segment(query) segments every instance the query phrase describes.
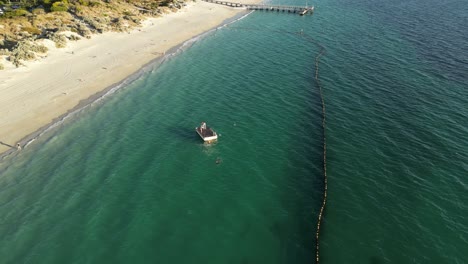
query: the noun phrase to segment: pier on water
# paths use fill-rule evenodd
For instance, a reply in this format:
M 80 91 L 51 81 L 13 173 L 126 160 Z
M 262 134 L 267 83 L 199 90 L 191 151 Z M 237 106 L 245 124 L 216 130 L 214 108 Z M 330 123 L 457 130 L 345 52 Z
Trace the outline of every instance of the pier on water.
M 204 0 L 202 1 L 218 4 L 234 7 L 245 8 L 249 10 L 271 11 L 280 12 L 296 13 L 300 15 L 304 15 L 309 13 L 313 13 L 314 9 L 314 6 L 291 6 L 279 5 L 257 4 L 247 4 L 231 2 L 226 1 L 214 0 Z

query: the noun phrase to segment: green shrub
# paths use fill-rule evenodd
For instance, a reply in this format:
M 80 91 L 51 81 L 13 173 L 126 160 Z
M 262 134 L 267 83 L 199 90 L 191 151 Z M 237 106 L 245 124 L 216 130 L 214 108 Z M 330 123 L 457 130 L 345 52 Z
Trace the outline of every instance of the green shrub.
M 10 55 L 10 51 L 8 49 L 4 48 L 3 48 L 1 49 L 0 50 L 0 56 L 3 55 L 9 56 Z
M 64 2 L 56 2 L 52 4 L 51 11 L 54 12 L 64 12 L 68 11 L 68 4 Z
M 76 41 L 81 39 L 81 38 L 75 35 L 71 35 L 67 38 L 73 41 Z
M 31 50 L 32 48 L 32 44 L 28 41 L 24 41 L 22 42 L 18 42 L 17 45 L 16 45 L 8 58 L 8 60 L 12 62 L 16 67 L 23 65 L 22 61 L 27 60 L 31 60 L 36 58 L 35 53 Z
M 15 17 L 22 16 L 26 16 L 28 13 L 29 12 L 23 9 L 15 9 L 17 10 L 13 10 L 5 12 L 5 16 L 10 18 Z
M 42 8 L 36 8 L 32 10 L 32 13 L 36 15 L 38 15 L 45 14 L 45 10 Z
M 62 48 L 66 47 L 67 42 L 67 38 L 62 34 L 58 34 L 52 33 L 48 35 L 48 37 L 49 39 L 55 42 L 55 46 L 58 48 Z
M 63 2 L 67 4 L 68 4 L 68 0 L 43 0 L 39 2 L 42 2 L 42 4 L 49 6 L 55 3 L 56 2 Z
M 40 35 L 42 33 L 41 30 L 37 29 L 39 28 L 31 27 L 23 27 L 22 30 L 34 35 Z
M 97 1 L 89 1 L 89 6 L 92 7 L 96 7 L 101 5 L 101 3 Z
M 46 46 L 38 44 L 36 44 L 32 46 L 31 51 L 41 53 L 45 53 L 49 50 L 48 49 Z
M 169 6 L 170 2 L 171 3 L 173 2 L 170 0 L 165 0 L 161 2 L 160 5 L 160 6 L 165 7 Z
M 88 6 L 89 5 L 89 1 L 87 0 L 79 0 L 79 3 L 84 6 Z
M 15 46 L 7 59 L 11 62 L 17 67 L 24 65 L 22 61 L 32 60 L 36 58 L 36 52 L 41 53 L 45 53 L 49 50 L 45 46 L 29 41 L 19 41 Z

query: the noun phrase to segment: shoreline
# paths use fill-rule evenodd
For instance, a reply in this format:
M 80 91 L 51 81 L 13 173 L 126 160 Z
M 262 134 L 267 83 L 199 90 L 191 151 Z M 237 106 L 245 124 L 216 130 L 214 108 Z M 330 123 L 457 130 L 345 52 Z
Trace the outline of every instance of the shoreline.
M 169 58 L 178 54 L 185 45 L 194 43 L 200 38 L 224 26 L 239 20 L 246 16 L 249 12 L 243 9 L 237 9 L 211 4 L 204 2 L 193 3 L 175 13 L 169 14 L 160 18 L 150 18 L 143 22 L 143 26 L 132 31 L 132 33 L 128 33 L 127 41 L 132 38 L 134 34 L 147 35 L 146 40 L 151 39 L 151 33 L 145 31 L 159 31 L 161 24 L 174 21 L 167 17 L 178 17 L 184 19 L 182 25 L 190 22 L 185 19 L 195 16 L 203 16 L 200 13 L 213 11 L 218 16 L 210 19 L 211 23 L 206 23 L 202 26 L 196 24 L 197 29 L 189 28 L 184 32 L 186 37 L 180 41 L 180 36 L 178 41 L 170 41 L 168 36 L 164 36 L 164 43 L 161 45 L 155 45 L 150 51 L 153 56 L 149 56 L 140 64 L 136 64 L 124 73 L 104 81 L 105 85 L 84 85 L 72 92 L 78 93 L 78 97 L 70 103 L 63 105 L 57 109 L 52 108 L 48 114 L 49 120 L 46 122 L 28 116 L 16 122 L 8 118 L 8 114 L 12 111 L 25 109 L 24 104 L 22 108 L 17 105 L 8 111 L 6 117 L 0 117 L 0 121 L 7 120 L 13 128 L 8 129 L 11 131 L 20 131 L 12 136 L 5 133 L 4 122 L 0 122 L 0 161 L 13 153 L 17 152 L 16 144 L 19 143 L 24 148 L 26 147 L 36 139 L 76 113 L 96 102 L 110 95 L 115 91 L 138 79 L 139 77 L 150 69 L 165 62 Z M 99 41 L 108 37 L 112 38 L 125 39 L 126 33 L 119 33 L 110 32 L 99 35 L 95 35 L 89 40 L 81 40 L 77 43 L 69 43 L 66 48 L 52 52 L 52 56 L 63 55 L 67 55 L 74 46 L 84 46 L 90 42 L 97 42 L 97 49 L 103 49 L 107 51 L 106 46 L 99 46 Z M 43 101 L 49 101 L 48 95 L 41 98 L 33 97 L 38 95 L 34 93 L 36 87 L 32 88 L 13 81 L 13 86 L 16 84 L 21 92 L 34 94 L 29 99 Z M 41 60 L 28 63 L 27 66 L 32 65 L 33 70 L 39 71 L 41 64 L 51 63 L 46 59 Z M 4 83 L 8 83 L 8 77 L 13 78 L 10 76 L 0 78 L 0 93 L 5 91 Z M 100 70 L 99 64 L 94 67 L 85 70 L 85 74 Z M 81 57 L 74 55 L 75 57 L 66 61 L 70 63 L 78 63 Z M 28 122 L 29 133 L 25 133 L 25 128 L 21 126 L 21 122 Z M 63 93 L 63 97 L 67 97 L 68 93 L 63 91 L 67 89 L 54 89 L 55 95 L 58 91 Z M 140 52 L 129 47 L 119 54 L 125 56 L 127 51 L 131 51 Z M 39 112 L 33 112 L 38 115 L 43 105 L 39 103 L 34 110 Z M 10 71 L 21 72 L 28 71 L 29 69 L 16 68 Z M 60 80 L 63 82 L 73 81 L 64 75 Z M 22 81 L 26 80 L 33 81 L 34 75 L 27 78 L 22 78 Z M 44 65 L 49 69 L 55 66 L 52 60 L 52 65 Z M 155 53 L 154 50 L 163 48 L 163 52 Z M 154 25 L 155 20 L 159 20 L 159 25 Z M 106 75 L 114 75 L 111 70 Z M 0 112 L 5 112 L 5 108 L 0 108 Z M 89 79 L 85 81 L 93 81 L 92 75 Z M 102 79 L 100 75 L 95 78 Z M 135 41 L 129 40 L 134 43 Z M 50 98 L 50 92 L 48 94 Z

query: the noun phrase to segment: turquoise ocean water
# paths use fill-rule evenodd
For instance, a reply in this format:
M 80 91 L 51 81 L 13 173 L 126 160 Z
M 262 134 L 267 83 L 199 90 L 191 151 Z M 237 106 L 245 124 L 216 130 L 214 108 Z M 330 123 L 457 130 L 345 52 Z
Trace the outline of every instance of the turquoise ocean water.
M 315 227 L 323 193 L 321 112 L 320 97 L 313 77 L 315 57 L 320 50 L 316 44 L 296 33 L 301 31 L 326 48 L 319 70 L 327 108 L 327 129 L 328 201 L 321 233 L 321 263 L 468 263 L 468 89 L 468 34 L 468 6 L 462 1 L 367 1 L 321 0 L 313 3 L 317 9 L 313 16 L 300 17 L 295 15 L 257 12 L 197 39 L 161 64 L 150 65 L 133 81 L 68 118 L 31 143 L 22 151 L 4 158 L 0 164 L 0 263 L 315 263 Z M 207 121 L 220 135 L 219 143 L 204 146 L 193 129 L 202 121 Z M 281 4 L 304 4 L 282 0 Z

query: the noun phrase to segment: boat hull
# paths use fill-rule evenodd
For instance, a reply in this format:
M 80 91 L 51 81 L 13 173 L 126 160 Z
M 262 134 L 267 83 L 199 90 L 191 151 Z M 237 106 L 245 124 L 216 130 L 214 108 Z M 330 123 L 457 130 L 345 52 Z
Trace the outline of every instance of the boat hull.
M 200 127 L 196 127 L 196 129 L 195 129 L 199 136 L 206 142 L 211 142 L 216 141 L 218 137 L 216 133 L 210 128 L 206 128 L 208 129 L 201 130 Z

